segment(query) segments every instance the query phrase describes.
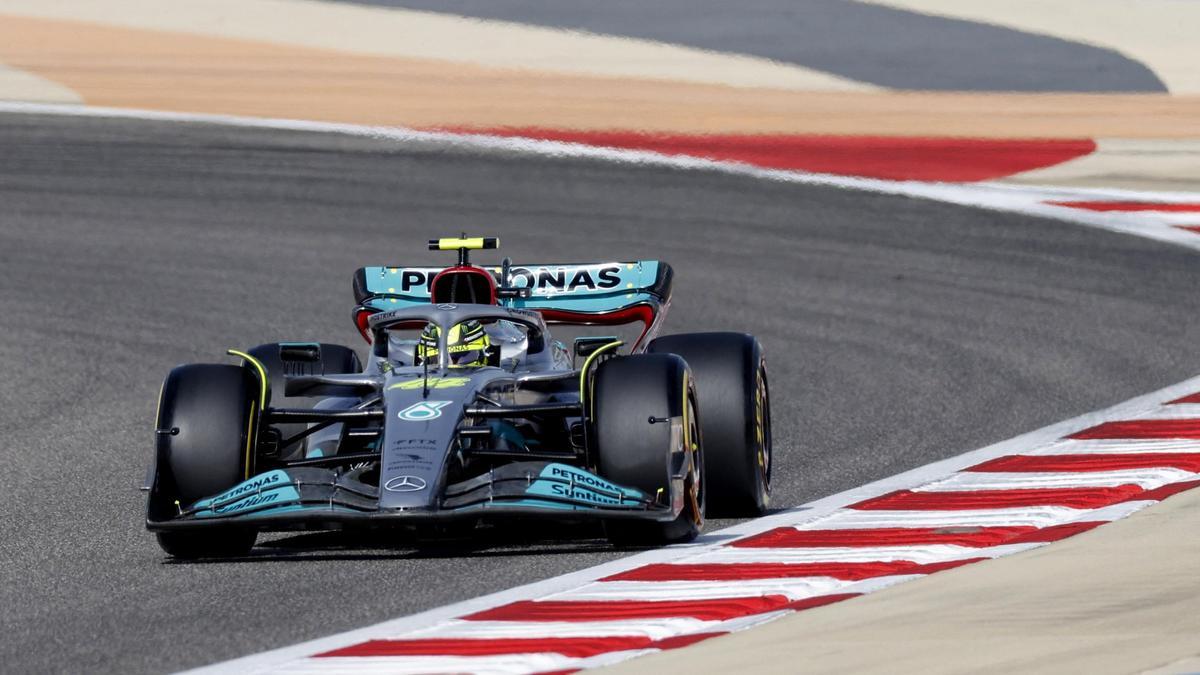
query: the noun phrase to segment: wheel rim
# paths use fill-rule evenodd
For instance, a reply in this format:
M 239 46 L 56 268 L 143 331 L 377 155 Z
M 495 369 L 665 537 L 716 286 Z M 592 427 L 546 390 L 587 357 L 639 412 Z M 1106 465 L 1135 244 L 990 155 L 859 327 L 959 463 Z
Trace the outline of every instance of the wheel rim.
M 765 366 L 760 365 L 757 378 L 755 400 L 756 467 L 761 486 L 760 491 L 764 504 L 769 492 L 772 458 L 769 393 Z
M 690 476 L 686 486 L 693 511 L 693 517 L 698 527 L 702 524 L 703 520 L 705 497 L 704 490 L 703 457 L 702 441 L 698 441 L 700 432 L 695 407 L 694 394 L 689 392 L 686 400 L 687 412 L 688 438 L 692 447 L 685 449 L 689 451 L 689 459 L 691 466 Z

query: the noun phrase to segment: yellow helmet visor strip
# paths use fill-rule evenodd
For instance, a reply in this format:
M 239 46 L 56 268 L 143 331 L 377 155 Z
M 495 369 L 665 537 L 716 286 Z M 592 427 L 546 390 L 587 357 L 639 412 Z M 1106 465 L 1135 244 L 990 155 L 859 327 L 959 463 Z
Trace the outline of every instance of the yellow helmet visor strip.
M 469 330 L 464 331 L 462 323 L 452 327 L 447 340 L 448 346 L 447 351 L 451 355 L 474 351 L 481 351 L 490 347 L 490 340 L 480 325 L 470 327 Z M 417 348 L 417 356 L 424 360 L 432 360 L 437 358 L 439 353 L 437 343 L 438 327 L 432 326 L 432 330 L 428 329 L 422 336 L 421 341 Z

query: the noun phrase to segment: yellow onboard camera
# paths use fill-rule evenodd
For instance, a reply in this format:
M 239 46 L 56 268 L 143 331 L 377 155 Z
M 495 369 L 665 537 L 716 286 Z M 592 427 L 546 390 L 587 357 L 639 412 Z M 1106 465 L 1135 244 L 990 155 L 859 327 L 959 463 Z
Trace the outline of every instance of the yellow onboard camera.
M 474 237 L 472 238 L 449 238 L 433 239 L 429 240 L 429 250 L 457 250 L 461 249 L 474 250 L 485 250 L 498 249 L 499 245 L 499 240 L 495 237 Z

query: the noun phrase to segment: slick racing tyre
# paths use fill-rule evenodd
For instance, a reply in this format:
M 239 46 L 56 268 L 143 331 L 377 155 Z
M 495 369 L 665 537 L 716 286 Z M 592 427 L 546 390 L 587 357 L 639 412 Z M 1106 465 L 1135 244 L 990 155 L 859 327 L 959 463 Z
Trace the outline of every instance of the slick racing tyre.
M 655 340 L 648 346 L 648 353 L 674 353 L 686 361 L 695 378 L 699 407 L 703 411 L 701 432 L 705 441 L 710 515 L 721 517 L 751 517 L 763 515 L 769 504 L 772 458 L 770 413 L 766 371 L 762 347 L 752 335 L 729 332 L 715 332 L 665 336 Z
M 675 355 L 657 354 L 613 358 L 598 366 L 594 379 L 593 420 L 596 455 L 601 476 L 618 484 L 636 488 L 647 494 L 669 500 L 673 494 L 671 483 L 672 476 L 683 475 L 682 509 L 673 521 L 613 520 L 605 524 L 607 537 L 617 546 L 651 546 L 689 541 L 697 536 L 703 524 L 705 501 L 705 475 L 702 434 L 698 419 L 695 392 L 686 363 Z M 682 420 L 682 433 L 673 436 L 671 418 Z
M 268 343 L 253 348 L 247 352 L 262 364 L 268 375 L 271 394 L 269 405 L 276 407 L 299 408 L 312 408 L 319 399 L 311 397 L 289 397 L 285 399 L 284 389 L 286 376 L 358 373 L 363 370 L 355 351 L 342 345 L 321 343 Z M 302 431 L 308 426 L 303 423 L 273 425 L 284 440 Z M 285 458 L 295 455 L 300 450 L 301 442 L 296 442 L 287 447 L 279 448 L 279 455 Z M 248 363 L 246 368 L 254 368 Z
M 158 483 L 183 508 L 200 499 L 223 492 L 249 477 L 252 472 L 259 398 L 259 388 L 256 380 L 240 366 L 215 364 L 182 365 L 171 371 L 164 384 L 159 411 Z M 255 542 L 256 532 L 222 529 L 200 531 L 183 530 L 158 532 L 159 545 L 170 555 L 183 558 L 247 554 Z

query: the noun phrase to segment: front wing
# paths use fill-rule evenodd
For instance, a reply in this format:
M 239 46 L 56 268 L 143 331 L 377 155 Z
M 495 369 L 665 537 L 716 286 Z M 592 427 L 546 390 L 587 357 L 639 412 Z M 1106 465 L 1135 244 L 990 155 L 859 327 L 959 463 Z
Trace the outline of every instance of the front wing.
M 320 529 L 358 525 L 399 525 L 469 518 L 500 519 L 508 517 L 538 517 L 565 520 L 639 519 L 669 521 L 677 516 L 669 505 L 678 502 L 673 496 L 649 495 L 637 489 L 620 486 L 580 468 L 553 462 L 521 462 L 498 467 L 494 471 L 445 487 L 438 509 L 379 509 L 378 502 L 379 489 L 329 469 L 313 468 L 280 469 L 260 474 L 220 494 L 178 509 L 178 516 L 168 520 L 147 520 L 150 530 L 163 530 L 232 525 L 257 529 Z M 403 489 L 428 489 L 405 485 Z

